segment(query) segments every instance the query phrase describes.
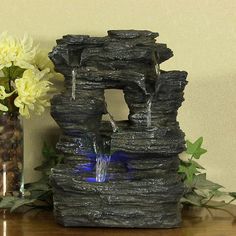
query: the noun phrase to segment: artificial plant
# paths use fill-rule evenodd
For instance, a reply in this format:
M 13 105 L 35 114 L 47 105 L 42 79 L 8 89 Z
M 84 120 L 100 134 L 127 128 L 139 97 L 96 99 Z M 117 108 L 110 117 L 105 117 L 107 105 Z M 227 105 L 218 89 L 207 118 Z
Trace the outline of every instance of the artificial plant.
M 61 74 L 55 73 L 53 64 L 49 59 L 46 51 L 39 49 L 39 46 L 34 44 L 33 39 L 26 35 L 22 38 L 14 37 L 5 32 L 0 35 L 0 115 L 5 112 L 16 113 L 16 112 L 29 119 L 32 111 L 36 114 L 40 115 L 44 111 L 46 107 L 50 106 L 50 99 L 52 96 L 52 82 L 49 80 L 56 77 L 61 79 Z

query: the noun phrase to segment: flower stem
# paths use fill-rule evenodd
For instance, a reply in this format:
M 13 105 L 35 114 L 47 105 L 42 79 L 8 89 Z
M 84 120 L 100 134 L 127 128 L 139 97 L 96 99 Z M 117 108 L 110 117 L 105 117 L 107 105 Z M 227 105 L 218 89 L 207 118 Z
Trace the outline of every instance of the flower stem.
M 205 203 L 204 205 L 208 207 L 216 208 L 220 208 L 228 205 L 234 201 L 236 200 L 234 197 L 233 199 L 228 202 L 218 205 L 209 205 Z
M 9 78 L 8 84 L 9 88 L 9 92 L 12 92 L 11 83 L 11 78 Z

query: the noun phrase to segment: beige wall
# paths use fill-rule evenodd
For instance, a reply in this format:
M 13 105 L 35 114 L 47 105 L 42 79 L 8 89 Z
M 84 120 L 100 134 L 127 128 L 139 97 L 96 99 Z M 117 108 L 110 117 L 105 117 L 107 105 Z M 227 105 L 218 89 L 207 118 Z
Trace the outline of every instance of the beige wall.
M 192 140 L 200 136 L 204 137 L 208 152 L 200 162 L 207 167 L 209 178 L 222 184 L 229 190 L 236 191 L 236 62 L 236 0 L 103 0 L 0 0 L 0 31 L 7 30 L 14 35 L 21 35 L 26 31 L 40 42 L 42 46 L 51 48 L 55 43 L 55 39 L 69 33 L 76 34 L 89 34 L 99 36 L 105 35 L 108 29 L 149 29 L 160 33 L 159 41 L 167 43 L 169 47 L 173 49 L 175 56 L 167 62 L 162 65 L 162 69 L 170 70 L 175 69 L 185 70 L 189 72 L 189 84 L 186 89 L 185 96 L 186 100 L 179 113 L 179 121 L 188 138 Z M 47 113 L 44 117 L 38 117 L 25 123 L 26 147 L 25 151 L 26 161 L 26 181 L 37 178 L 32 168 L 40 162 L 40 151 L 43 140 L 52 140 L 58 132 L 54 122 Z M 127 116 L 127 110 L 124 105 L 121 93 L 112 91 L 107 96 L 112 98 L 109 103 L 110 109 L 116 118 L 121 119 Z

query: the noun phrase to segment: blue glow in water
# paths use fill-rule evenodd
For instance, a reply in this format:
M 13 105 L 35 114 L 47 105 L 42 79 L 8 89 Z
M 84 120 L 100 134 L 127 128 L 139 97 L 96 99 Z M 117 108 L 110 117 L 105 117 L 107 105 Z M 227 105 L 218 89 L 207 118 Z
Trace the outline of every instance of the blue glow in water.
M 126 155 L 125 157 L 125 153 L 120 151 L 121 152 L 117 152 L 113 153 L 112 157 L 111 155 L 111 160 L 109 161 L 114 162 L 119 162 L 126 163 L 127 157 Z
M 75 168 L 75 172 L 78 173 L 88 172 L 92 172 L 94 168 L 95 164 L 91 163 L 86 163 L 88 164 L 84 164 L 80 165 L 82 164 L 76 166 Z
M 127 165 L 127 160 L 130 156 L 125 153 L 121 151 L 119 152 L 114 152 L 112 156 L 105 154 L 100 154 L 90 153 L 86 155 L 90 163 L 80 164 L 75 167 L 75 173 L 79 174 L 86 173 L 91 173 L 91 176 L 93 176 L 93 173 L 96 169 L 96 176 L 94 177 L 89 177 L 85 178 L 85 181 L 90 182 L 104 182 L 110 180 L 112 180 L 116 178 L 116 174 L 115 173 L 111 174 L 110 173 L 108 177 L 108 168 L 110 163 L 112 162 L 113 164 L 118 163 L 123 163 L 124 167 L 126 168 L 128 173 L 132 175 L 132 171 Z
M 85 180 L 88 182 L 97 182 L 95 177 L 87 177 Z

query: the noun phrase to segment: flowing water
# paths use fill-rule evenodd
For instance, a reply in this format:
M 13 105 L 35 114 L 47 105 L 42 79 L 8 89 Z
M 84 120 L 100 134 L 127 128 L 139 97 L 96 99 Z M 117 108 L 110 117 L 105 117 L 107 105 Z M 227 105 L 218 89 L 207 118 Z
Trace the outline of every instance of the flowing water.
M 150 128 L 151 126 L 151 117 L 152 119 L 151 114 L 151 109 L 153 97 L 150 97 L 147 102 L 147 128 Z
M 95 140 L 94 138 L 93 143 L 93 148 L 96 155 L 96 182 L 105 182 L 107 177 L 107 172 L 111 158 L 111 156 L 110 155 L 98 153 L 97 148 L 96 138 Z M 113 132 L 114 133 L 118 131 L 118 127 L 112 115 L 108 112 L 107 108 L 107 104 L 105 103 L 106 110 L 109 117 L 109 120 L 111 124 Z
M 156 71 L 157 79 L 156 77 L 155 86 L 155 96 L 157 94 L 159 89 L 159 85 L 160 71 L 160 66 L 158 63 L 155 67 Z
M 110 155 L 102 154 L 98 154 L 96 158 L 96 182 L 105 182 L 106 180 L 107 172 L 111 157 Z
M 154 93 L 151 94 L 146 104 L 147 112 L 146 110 L 147 114 L 147 118 L 146 116 L 147 122 L 147 128 L 150 128 L 151 126 L 151 122 L 152 118 L 151 109 L 153 100 L 158 92 L 159 90 L 160 85 L 159 87 L 160 68 L 160 66 L 158 63 L 155 67 L 156 71 L 156 75 L 157 75 L 155 82 L 155 88 Z
M 106 154 L 101 154 L 98 152 L 96 138 L 94 138 L 93 141 L 93 147 L 96 157 L 96 182 L 105 182 L 106 180 L 108 167 L 110 162 L 111 156 Z
M 110 121 L 112 127 L 113 133 L 118 131 L 118 127 L 112 115 L 107 111 L 109 117 L 109 121 Z
M 97 155 L 98 154 L 97 147 L 96 137 L 94 137 L 93 140 L 93 145 L 94 153 Z
M 75 100 L 76 98 L 76 84 L 77 70 L 78 69 L 74 68 L 72 70 L 72 85 L 71 96 L 72 100 Z
M 116 123 L 116 122 L 111 114 L 111 112 L 110 114 L 107 108 L 107 103 L 105 102 L 106 111 L 109 117 L 109 121 L 110 121 L 112 127 L 113 133 L 117 132 L 119 128 L 118 127 Z

